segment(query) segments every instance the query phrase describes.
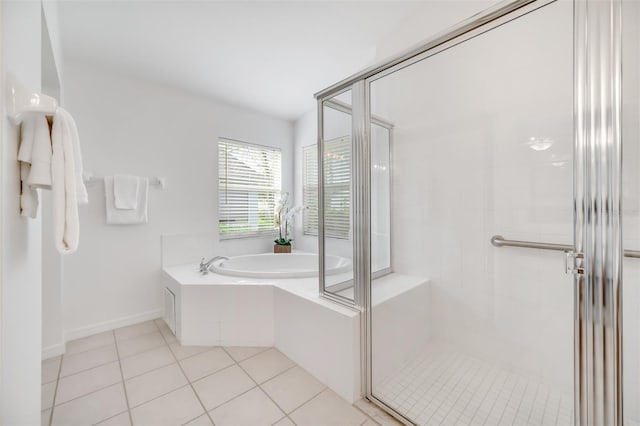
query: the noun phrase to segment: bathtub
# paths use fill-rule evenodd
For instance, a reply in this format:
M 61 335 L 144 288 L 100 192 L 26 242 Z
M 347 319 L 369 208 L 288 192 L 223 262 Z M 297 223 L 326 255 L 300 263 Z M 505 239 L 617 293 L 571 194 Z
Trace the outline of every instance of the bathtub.
M 280 254 L 268 253 L 250 255 L 236 256 L 229 259 L 221 259 L 213 263 L 210 270 L 221 275 L 257 278 L 298 278 L 313 277 L 318 275 L 318 254 L 302 253 Z M 326 274 L 332 275 L 350 271 L 352 267 L 351 260 L 343 257 L 327 255 L 326 260 Z

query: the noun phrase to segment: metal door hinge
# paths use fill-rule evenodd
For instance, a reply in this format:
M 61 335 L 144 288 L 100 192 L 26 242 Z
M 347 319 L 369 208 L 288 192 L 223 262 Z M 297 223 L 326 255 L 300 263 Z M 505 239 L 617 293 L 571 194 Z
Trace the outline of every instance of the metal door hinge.
M 578 253 L 571 251 L 566 251 L 565 254 L 565 274 L 584 275 L 586 270 L 582 267 L 582 261 L 584 258 L 584 253 Z

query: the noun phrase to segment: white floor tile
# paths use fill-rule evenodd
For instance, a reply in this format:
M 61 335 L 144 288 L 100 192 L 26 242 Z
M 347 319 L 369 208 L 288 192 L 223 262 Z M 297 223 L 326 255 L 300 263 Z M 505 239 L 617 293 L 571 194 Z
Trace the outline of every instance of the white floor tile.
M 179 361 L 182 367 L 189 380 L 194 381 L 229 366 L 234 364 L 233 359 L 221 348 L 216 348 Z
M 287 413 L 289 413 L 317 395 L 326 387 L 323 384 L 301 368 L 296 366 L 262 384 L 261 387 L 276 403 L 282 409 Z
M 517 374 L 501 367 L 440 344 L 435 344 L 429 350 L 402 366 L 388 377 L 374 384 L 374 393 L 387 403 L 420 424 L 435 425 L 442 423 L 451 424 L 484 424 L 491 426 L 501 424 L 563 424 L 562 417 L 571 418 L 571 404 L 561 408 L 558 403 L 563 396 L 536 379 Z M 566 396 L 567 401 L 571 401 L 570 397 Z M 380 418 L 373 418 L 379 422 Z
M 271 425 L 283 417 L 284 413 L 258 388 L 254 389 L 238 397 L 215 409 L 210 412 L 211 418 L 216 426 L 252 426 Z
M 151 425 L 155 426 L 172 425 L 181 425 L 205 413 L 203 409 L 189 385 L 181 388 L 144 404 L 131 410 L 134 425 Z
M 62 366 L 60 374 L 61 377 L 67 376 L 73 374 L 118 360 L 115 344 L 110 344 L 108 345 L 97 348 L 70 355 L 65 355 L 62 360 Z
M 254 381 L 237 366 L 235 365 L 192 383 L 206 410 L 210 410 L 224 403 L 256 386 Z
M 158 328 L 153 320 L 121 328 L 114 330 L 114 333 L 117 340 L 127 339 L 140 336 L 146 334 L 159 331 Z
M 160 368 L 125 381 L 126 390 L 130 406 L 134 407 L 166 393 L 170 392 L 187 384 L 188 382 L 178 365 L 174 364 Z
M 57 380 L 61 361 L 61 355 L 56 357 L 52 358 L 42 361 L 41 379 L 41 383 L 43 384 L 51 382 Z
M 131 423 L 128 411 L 115 416 L 98 423 L 98 425 L 103 426 L 131 426 Z
M 285 417 L 272 425 L 275 426 L 295 426 L 293 422 L 287 417 Z
M 234 360 L 238 362 L 242 361 L 248 358 L 270 349 L 269 347 L 225 347 L 225 349 Z
M 56 404 L 60 404 L 70 400 L 119 382 L 122 380 L 120 370 L 118 361 L 88 370 L 69 376 L 60 379 L 56 397 Z
M 57 406 L 54 408 L 52 425 L 69 426 L 83 426 L 94 424 L 127 410 L 124 389 L 121 383 L 109 387 Z
M 41 386 L 41 410 L 45 410 L 51 408 L 53 404 L 54 396 L 55 394 L 56 382 L 51 382 Z
M 166 323 L 163 319 L 156 319 L 155 322 L 158 328 L 168 344 L 177 342 L 176 336 L 175 336 Z
M 320 426 L 343 426 L 360 425 L 367 420 L 366 416 L 346 402 L 346 401 L 330 390 L 326 390 L 293 412 L 288 416 L 299 426 L 315 425 Z
M 175 363 L 175 358 L 167 346 L 163 346 L 123 359 L 121 363 L 124 378 L 127 379 L 142 374 L 160 367 Z
M 207 414 L 205 414 L 185 424 L 185 426 L 213 426 L 213 425 Z
M 178 360 L 181 360 L 195 355 L 206 351 L 211 349 L 211 347 L 201 346 L 183 346 L 176 342 L 168 345 Z
M 108 332 L 101 333 L 83 338 L 71 341 L 66 343 L 66 347 L 65 356 L 70 355 L 88 350 L 95 349 L 99 347 L 108 345 L 114 343 L 115 341 L 114 335 L 112 331 L 106 331 Z
M 166 345 L 165 341 L 159 331 L 154 331 L 156 332 L 149 333 L 126 339 L 118 340 L 117 345 L 118 352 L 121 359 L 165 345 Z
M 258 383 L 262 383 L 280 373 L 295 365 L 294 363 L 281 353 L 275 349 L 272 348 L 257 355 L 241 362 L 240 364 L 245 371 Z

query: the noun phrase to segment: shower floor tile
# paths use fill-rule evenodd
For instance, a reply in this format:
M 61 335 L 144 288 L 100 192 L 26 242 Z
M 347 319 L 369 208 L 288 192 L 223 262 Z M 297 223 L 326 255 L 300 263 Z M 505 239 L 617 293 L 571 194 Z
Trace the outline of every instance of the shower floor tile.
M 374 395 L 399 411 L 420 425 L 486 425 L 490 426 L 513 425 L 547 425 L 573 426 L 573 400 L 571 395 L 561 393 L 534 378 L 515 373 L 462 352 L 447 348 L 438 348 L 429 351 L 406 364 L 387 379 L 374 386 Z

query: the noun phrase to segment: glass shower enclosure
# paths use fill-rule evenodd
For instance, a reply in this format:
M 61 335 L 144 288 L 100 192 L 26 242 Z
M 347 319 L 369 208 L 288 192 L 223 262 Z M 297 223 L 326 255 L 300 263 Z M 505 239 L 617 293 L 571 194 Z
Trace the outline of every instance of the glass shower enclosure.
M 334 277 L 321 270 L 320 291 L 326 297 L 362 310 L 363 395 L 405 423 L 422 425 L 519 424 L 552 425 L 619 425 L 640 423 L 640 368 L 633 362 L 622 367 L 622 359 L 638 359 L 640 348 L 638 275 L 640 271 L 640 237 L 639 111 L 638 52 L 640 7 L 633 2 L 577 0 L 503 2 L 410 51 L 317 93 L 319 112 L 320 215 L 319 224 L 321 263 L 336 255 L 352 257 L 353 271 Z

